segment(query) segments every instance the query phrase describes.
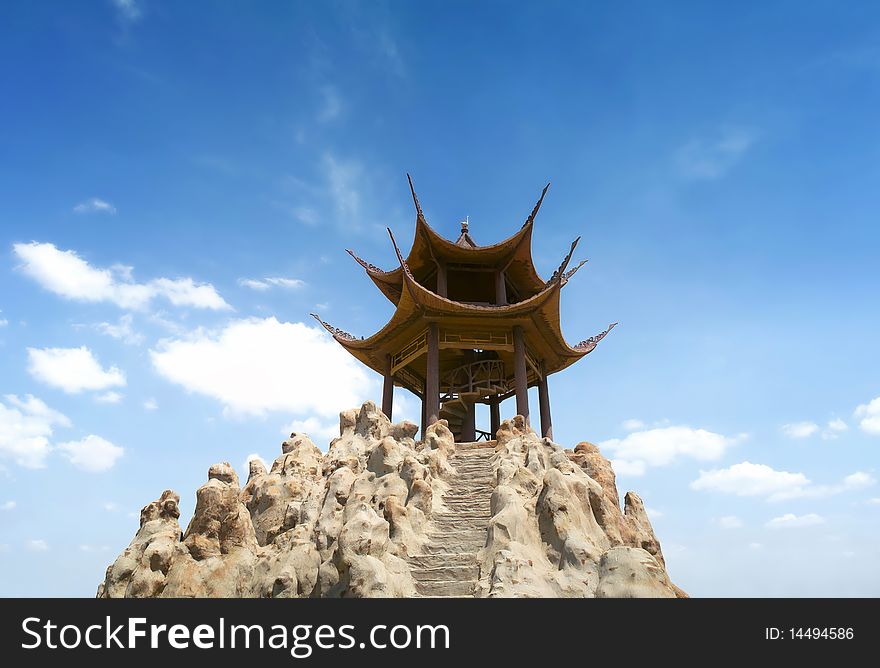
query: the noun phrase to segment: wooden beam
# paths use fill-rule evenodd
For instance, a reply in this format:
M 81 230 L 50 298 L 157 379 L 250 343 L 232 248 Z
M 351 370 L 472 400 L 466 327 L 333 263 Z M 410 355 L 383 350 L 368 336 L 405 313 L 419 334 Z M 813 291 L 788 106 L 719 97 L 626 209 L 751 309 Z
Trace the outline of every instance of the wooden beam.
M 476 433 L 475 406 L 474 402 L 466 401 L 465 405 L 467 412 L 464 417 L 461 432 L 461 442 L 471 442 L 476 440 Z
M 490 403 L 490 429 L 492 434 L 492 438 L 495 438 L 500 427 L 500 402 L 497 397 Z

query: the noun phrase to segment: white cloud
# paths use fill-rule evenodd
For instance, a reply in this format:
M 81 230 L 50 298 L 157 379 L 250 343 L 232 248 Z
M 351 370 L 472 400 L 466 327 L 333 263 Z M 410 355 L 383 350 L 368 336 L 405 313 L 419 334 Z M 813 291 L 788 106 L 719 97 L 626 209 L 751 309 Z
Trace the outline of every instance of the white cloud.
M 114 391 L 110 391 L 99 395 L 95 397 L 95 401 L 99 403 L 110 404 L 116 404 L 121 402 L 124 395 Z
M 59 444 L 58 448 L 70 461 L 75 467 L 88 472 L 103 472 L 112 468 L 117 460 L 123 455 L 123 448 L 115 445 L 101 437 L 93 435 L 89 435 L 78 441 L 72 441 Z
M 732 516 L 723 516 L 718 518 L 717 522 L 718 526 L 724 529 L 736 529 L 744 527 L 743 521 L 739 518 L 731 515 Z
M 143 406 L 144 410 L 149 411 L 154 411 L 158 409 L 158 405 L 157 401 L 153 398 L 149 398 L 143 402 Z
M 880 397 L 877 397 L 868 403 L 857 407 L 854 414 L 855 417 L 860 420 L 859 425 L 860 429 L 866 433 L 873 435 L 880 435 Z
M 115 366 L 105 370 L 87 347 L 83 346 L 79 348 L 65 348 L 27 349 L 29 360 L 28 371 L 35 379 L 69 393 L 78 393 L 84 390 L 101 390 L 113 387 L 126 386 L 125 374 Z
M 118 504 L 114 502 L 105 502 L 102 507 L 108 512 L 115 512 L 119 510 Z
M 872 505 L 880 505 L 880 497 L 873 497 L 875 498 L 871 498 L 865 503 Z
M 119 17 L 123 22 L 129 23 L 133 23 L 139 20 L 142 16 L 142 12 L 136 0 L 111 0 L 116 9 Z
M 42 539 L 31 539 L 25 542 L 25 546 L 28 551 L 37 552 L 44 552 L 48 550 L 48 545 L 46 541 Z
M 681 172 L 687 178 L 697 180 L 713 180 L 722 177 L 741 159 L 754 143 L 756 137 L 751 131 L 741 128 L 725 128 L 711 139 L 703 138 L 692 139 L 676 152 L 676 161 Z
M 140 345 L 144 339 L 143 335 L 135 331 L 132 326 L 133 320 L 133 316 L 127 313 L 122 315 L 118 320 L 116 324 L 105 322 L 98 323 L 94 326 L 96 330 L 103 334 L 119 340 L 130 345 Z
M 809 438 L 819 430 L 819 426 L 813 422 L 803 421 L 805 422 L 790 423 L 784 425 L 780 428 L 784 435 L 790 438 L 797 439 Z
M 303 206 L 296 206 L 291 211 L 292 215 L 299 221 L 307 225 L 317 225 L 319 218 L 318 212 L 314 208 Z
M 0 510 L 5 511 L 9 511 L 15 509 L 17 505 L 15 501 L 10 500 L 0 504 Z
M 734 445 L 744 437 L 728 437 L 702 429 L 694 429 L 682 426 L 671 426 L 643 431 L 632 432 L 622 439 L 610 439 L 599 444 L 600 449 L 613 454 L 612 466 L 618 473 L 632 475 L 642 475 L 648 467 L 669 465 L 680 457 L 688 457 L 703 461 L 719 459 L 728 448 Z
M 321 88 L 321 106 L 317 115 L 318 122 L 326 123 L 334 120 L 338 118 L 342 111 L 342 100 L 336 87 L 331 85 L 326 85 Z
M 658 519 L 663 517 L 665 513 L 659 510 L 650 507 L 646 507 L 646 513 L 648 514 L 649 518 L 653 520 Z
M 628 419 L 623 421 L 622 426 L 624 430 L 629 432 L 638 430 L 643 429 L 645 425 L 644 422 L 638 419 Z
M 845 431 L 848 429 L 848 425 L 840 418 L 835 418 L 837 419 L 832 420 L 827 423 L 827 428 L 834 431 Z
M 304 420 L 294 420 L 281 431 L 286 435 L 292 433 L 306 433 L 319 447 L 325 443 L 328 443 L 333 439 L 339 436 L 339 425 L 338 420 L 334 421 L 321 420 L 314 417 L 309 417 Z
M 125 309 L 145 309 L 154 298 L 164 298 L 174 305 L 219 310 L 231 308 L 210 283 L 196 284 L 192 278 L 169 279 L 160 278 L 144 283 L 133 282 L 130 267 L 115 265 L 109 268 L 96 268 L 80 257 L 75 251 L 59 249 L 50 243 L 31 242 L 14 244 L 13 250 L 22 262 L 21 270 L 45 289 L 67 299 L 84 302 L 109 302 Z
M 322 165 L 327 182 L 328 190 L 340 221 L 348 225 L 356 225 L 360 214 L 361 198 L 359 184 L 363 177 L 363 166 L 355 160 L 340 160 L 328 153 L 323 159 Z
M 811 513 L 800 516 L 791 513 L 787 513 L 781 516 L 776 517 L 768 521 L 765 526 L 772 529 L 793 528 L 801 528 L 819 525 L 825 523 L 825 519 L 817 514 Z
M 221 401 L 230 414 L 262 416 L 274 410 L 307 416 L 315 414 L 325 417 L 335 416 L 340 410 L 356 406 L 376 393 L 378 385 L 353 358 L 325 333 L 302 323 L 282 323 L 272 317 L 264 319 L 254 318 L 232 321 L 219 331 L 195 330 L 188 338 L 165 340 L 150 352 L 154 368 L 165 378 L 191 391 L 209 396 Z
M 73 209 L 76 213 L 101 213 L 116 214 L 117 210 L 115 206 L 106 201 L 99 198 L 93 198 L 75 205 Z
M 867 473 L 857 472 L 847 476 L 838 485 L 815 485 L 802 473 L 793 473 L 785 471 L 778 471 L 766 465 L 745 461 L 727 468 L 700 472 L 698 479 L 691 483 L 691 488 L 698 491 L 710 491 L 739 496 L 761 496 L 773 501 L 802 498 L 819 498 L 868 487 L 875 483 L 874 478 Z
M 19 465 L 28 468 L 41 468 L 45 466 L 45 460 L 51 450 L 49 439 L 55 426 L 71 427 L 70 420 L 62 414 L 49 408 L 44 402 L 28 394 L 23 401 L 14 395 L 5 395 L 5 400 L 9 405 L 0 402 L 0 457 L 10 459 Z
M 286 289 L 298 289 L 303 287 L 307 284 L 301 279 L 277 277 L 269 277 L 261 279 L 255 279 L 245 278 L 239 279 L 238 283 L 243 286 L 258 291 L 266 291 L 274 287 L 280 287 Z

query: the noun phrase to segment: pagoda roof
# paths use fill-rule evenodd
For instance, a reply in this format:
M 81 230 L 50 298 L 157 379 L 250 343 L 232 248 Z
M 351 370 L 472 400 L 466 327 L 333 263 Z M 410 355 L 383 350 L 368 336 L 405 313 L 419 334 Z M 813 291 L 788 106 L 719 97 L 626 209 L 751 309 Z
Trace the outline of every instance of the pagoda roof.
M 438 321 L 442 327 L 455 329 L 470 326 L 486 329 L 496 323 L 507 328 L 512 323 L 522 325 L 531 350 L 545 363 L 545 373 L 550 374 L 564 369 L 591 352 L 601 340 L 618 323 L 613 323 L 604 331 L 573 346 L 567 343 L 561 332 L 559 316 L 559 301 L 561 289 L 580 265 L 567 272 L 561 267 L 550 281 L 544 284 L 541 290 L 523 301 L 502 306 L 462 303 L 445 298 L 429 290 L 417 282 L 399 252 L 402 287 L 395 312 L 384 327 L 368 338 L 359 338 L 332 326 L 316 315 L 312 314 L 352 355 L 380 374 L 384 373 L 386 354 L 401 348 L 420 334 L 424 329 L 426 321 Z
M 438 260 L 453 268 L 457 266 L 503 268 L 507 279 L 514 288 L 520 300 L 529 298 L 541 292 L 548 283 L 537 274 L 531 254 L 531 240 L 534 221 L 549 187 L 549 183 L 544 188 L 533 210 L 519 230 L 507 239 L 491 245 L 483 246 L 476 245 L 465 223 L 458 239 L 453 242 L 443 237 L 429 225 L 423 213 L 411 180 L 408 176 L 416 213 L 416 227 L 413 242 L 405 261 L 416 280 L 424 280 L 435 270 Z M 360 264 L 374 283 L 391 302 L 397 305 L 403 289 L 403 272 L 401 267 L 386 271 L 358 257 L 352 250 L 347 250 L 349 254 Z

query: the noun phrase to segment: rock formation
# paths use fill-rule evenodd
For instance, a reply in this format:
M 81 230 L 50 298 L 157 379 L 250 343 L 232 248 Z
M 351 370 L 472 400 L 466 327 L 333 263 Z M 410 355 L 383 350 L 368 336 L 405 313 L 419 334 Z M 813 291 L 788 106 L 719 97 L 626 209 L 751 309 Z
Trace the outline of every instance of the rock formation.
M 196 494 L 196 506 L 185 533 L 179 529 L 179 496 L 168 490 L 141 511 L 140 528 L 131 543 L 107 570 L 97 597 L 401 597 L 424 596 L 529 597 L 680 597 L 686 595 L 669 581 L 660 547 L 639 497 L 630 491 L 621 512 L 612 467 L 593 444 L 582 442 L 572 452 L 534 434 L 519 416 L 503 423 L 494 442 L 456 445 L 444 419 L 429 427 L 424 441 L 414 441 L 418 426 L 408 421 L 392 424 L 371 401 L 340 415 L 340 434 L 323 454 L 305 434 L 291 434 L 268 472 L 262 462 L 252 461 L 244 488 L 229 463 L 215 464 Z

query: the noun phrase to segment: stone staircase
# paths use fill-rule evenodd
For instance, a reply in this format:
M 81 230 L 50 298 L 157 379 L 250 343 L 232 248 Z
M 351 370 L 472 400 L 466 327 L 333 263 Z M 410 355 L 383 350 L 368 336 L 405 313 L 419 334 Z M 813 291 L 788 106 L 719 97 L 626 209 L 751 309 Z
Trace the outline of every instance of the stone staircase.
M 495 485 L 490 460 L 494 452 L 495 441 L 456 444 L 456 452 L 449 460 L 456 473 L 448 478 L 449 489 L 443 498 L 447 511 L 435 512 L 427 531 L 429 540 L 424 546 L 421 554 L 412 555 L 408 558 L 418 594 L 427 597 L 471 597 L 480 574 L 477 553 L 484 547 L 490 512 L 490 496 Z

